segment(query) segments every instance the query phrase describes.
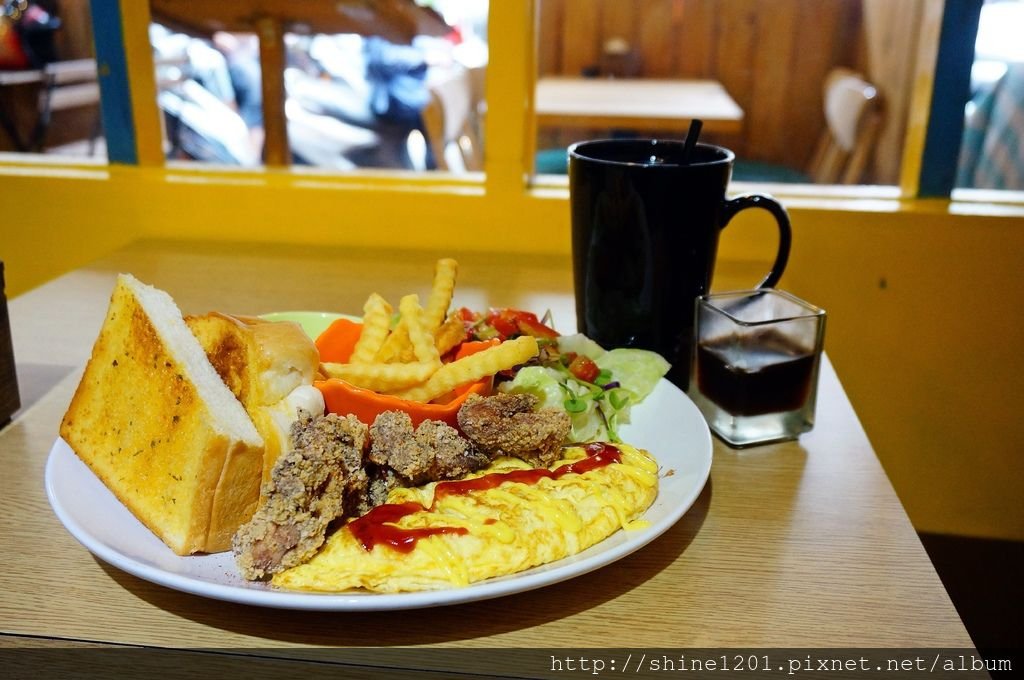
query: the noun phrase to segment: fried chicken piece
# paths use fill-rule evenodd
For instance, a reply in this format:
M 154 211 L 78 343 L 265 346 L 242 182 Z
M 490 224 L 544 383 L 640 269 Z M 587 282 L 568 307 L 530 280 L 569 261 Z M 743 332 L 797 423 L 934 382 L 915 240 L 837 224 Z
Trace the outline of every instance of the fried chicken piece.
M 377 465 L 371 462 L 367 461 L 365 468 L 369 481 L 366 494 L 357 508 L 351 516 L 355 517 L 362 516 L 374 508 L 387 503 L 389 494 L 392 489 L 408 486 L 389 466 Z
M 535 395 L 515 393 L 501 393 L 486 397 L 471 395 L 459 410 L 457 417 L 460 428 L 477 448 L 493 457 L 503 455 L 519 458 L 535 466 L 547 466 L 559 459 L 559 450 L 569 431 L 571 423 L 568 414 L 561 410 L 549 408 L 537 410 L 538 399 Z
M 414 430 L 409 414 L 401 411 L 388 411 L 378 415 L 370 429 L 371 447 L 368 459 L 375 464 L 388 467 L 410 485 L 419 485 L 427 482 L 462 477 L 467 473 L 485 466 L 489 463 L 489 457 L 478 451 L 452 427 L 440 421 L 425 420 Z
M 356 510 L 366 496 L 369 479 L 362 466 L 368 427 L 353 416 L 340 417 L 334 414 L 312 416 L 305 413 L 291 428 L 292 450 L 278 460 L 264 489 L 265 500 L 250 521 L 239 529 L 233 540 L 233 549 L 238 566 L 244 577 L 251 580 L 260 579 L 306 561 L 318 550 L 324 541 L 328 525 L 339 516 Z

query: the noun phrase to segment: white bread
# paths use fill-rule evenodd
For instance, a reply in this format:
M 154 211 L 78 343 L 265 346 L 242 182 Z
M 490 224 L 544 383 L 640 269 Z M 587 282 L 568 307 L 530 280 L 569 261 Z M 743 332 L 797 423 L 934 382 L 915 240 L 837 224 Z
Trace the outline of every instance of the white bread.
M 262 481 L 266 482 L 277 459 L 290 448 L 290 429 L 300 407 L 315 413 L 322 413 L 324 408 L 322 395 L 312 384 L 319 362 L 319 354 L 314 343 L 297 324 L 289 322 L 271 322 L 254 317 L 236 316 L 212 312 L 201 316 L 187 316 L 185 320 L 223 381 L 242 404 L 265 442 Z
M 263 456 L 263 441 L 241 404 L 220 379 L 170 296 L 126 274 L 119 274 L 108 312 L 81 381 L 61 424 L 61 436 L 118 498 L 177 554 L 228 550 L 236 528 L 250 518 L 258 502 Z

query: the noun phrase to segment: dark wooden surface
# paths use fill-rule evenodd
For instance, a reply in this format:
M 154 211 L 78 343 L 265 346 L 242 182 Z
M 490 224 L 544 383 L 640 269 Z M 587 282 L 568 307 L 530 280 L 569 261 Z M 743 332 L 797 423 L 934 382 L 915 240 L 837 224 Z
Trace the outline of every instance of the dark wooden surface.
M 4 291 L 4 274 L 3 263 L 0 261 L 0 426 L 7 422 L 20 405 L 19 395 L 14 363 L 12 343 L 6 299 Z
M 930 533 L 920 533 L 920 538 L 968 631 L 979 650 L 1017 650 L 1019 659 L 1024 653 L 1024 585 L 1020 577 L 1024 570 L 1024 542 Z

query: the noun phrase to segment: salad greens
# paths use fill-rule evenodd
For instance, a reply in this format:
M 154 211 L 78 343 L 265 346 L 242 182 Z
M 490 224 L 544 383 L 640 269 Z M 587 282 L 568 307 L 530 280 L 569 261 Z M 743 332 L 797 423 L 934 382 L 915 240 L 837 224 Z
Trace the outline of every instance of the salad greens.
M 620 442 L 617 428 L 629 422 L 630 408 L 647 397 L 670 368 L 670 364 L 658 354 L 648 350 L 621 348 L 606 350 L 583 334 L 561 335 L 551 326 L 550 311 L 541 318 L 532 313 L 511 308 L 493 308 L 485 312 L 475 312 L 464 307 L 458 310 L 469 339 L 480 340 L 495 338 L 503 340 L 522 335 L 535 336 L 540 350 L 539 356 L 523 367 L 500 373 L 498 391 L 528 393 L 538 396 L 540 407 L 558 408 L 568 413 L 571 419 L 570 442 L 601 440 Z
M 559 336 L 556 341 L 557 352 L 549 352 L 541 364 L 522 367 L 512 380 L 502 383 L 498 389 L 509 392 L 523 392 L 533 394 L 539 398 L 541 407 L 560 408 L 568 413 L 572 424 L 569 439 L 575 442 L 598 440 L 621 441 L 618 434 L 619 427 L 629 422 L 630 408 L 647 397 L 671 365 L 657 353 L 645 350 L 620 348 L 607 351 L 585 336 L 578 334 L 570 336 Z M 578 364 L 577 357 L 586 357 L 596 365 L 597 375 L 570 369 Z

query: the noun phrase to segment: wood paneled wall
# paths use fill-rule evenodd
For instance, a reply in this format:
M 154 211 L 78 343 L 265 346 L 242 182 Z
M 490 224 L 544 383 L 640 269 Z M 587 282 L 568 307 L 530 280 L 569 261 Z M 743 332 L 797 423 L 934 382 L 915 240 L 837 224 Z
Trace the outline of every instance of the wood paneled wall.
M 925 0 L 863 0 L 863 48 L 864 70 L 881 93 L 887 121 L 881 132 L 873 160 L 875 177 L 881 182 L 896 183 L 900 175 L 909 109 L 916 70 L 914 56 L 918 54 L 921 39 L 920 30 L 925 14 Z
M 716 140 L 733 148 L 742 158 L 782 163 L 801 169 L 806 167 L 823 126 L 821 85 L 827 72 L 836 65 L 857 67 L 863 61 L 862 0 L 539 0 L 538 63 L 540 75 L 579 75 L 582 69 L 598 63 L 605 40 L 618 37 L 626 39 L 640 55 L 642 77 L 712 78 L 720 81 L 745 111 L 744 131 L 740 136 Z
M 62 24 L 57 36 L 59 56 L 63 59 L 73 59 L 86 58 L 94 56 L 94 51 L 91 19 L 88 0 L 60 0 L 56 5 Z

